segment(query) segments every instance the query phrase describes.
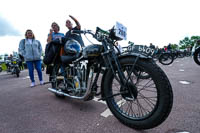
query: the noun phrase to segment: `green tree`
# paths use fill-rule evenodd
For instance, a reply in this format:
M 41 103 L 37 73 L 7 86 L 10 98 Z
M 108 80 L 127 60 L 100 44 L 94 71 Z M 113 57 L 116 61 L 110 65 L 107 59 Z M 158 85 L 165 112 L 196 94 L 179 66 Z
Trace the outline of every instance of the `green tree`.
M 171 48 L 174 50 L 178 48 L 178 45 L 176 44 L 171 44 Z
M 187 37 L 186 37 L 182 40 L 179 41 L 179 47 L 180 49 L 184 49 L 189 47 L 193 47 L 194 45 L 197 41 L 198 40 L 200 40 L 200 36 L 192 36 L 191 38 Z
M 192 43 L 190 38 L 188 37 L 186 37 L 182 40 L 180 40 L 179 45 L 180 45 L 180 49 L 183 49 L 189 46 L 190 44 L 191 46 L 191 42 Z
M 192 48 L 199 39 L 200 41 L 200 36 L 192 36 L 191 39 L 192 45 L 191 43 Z

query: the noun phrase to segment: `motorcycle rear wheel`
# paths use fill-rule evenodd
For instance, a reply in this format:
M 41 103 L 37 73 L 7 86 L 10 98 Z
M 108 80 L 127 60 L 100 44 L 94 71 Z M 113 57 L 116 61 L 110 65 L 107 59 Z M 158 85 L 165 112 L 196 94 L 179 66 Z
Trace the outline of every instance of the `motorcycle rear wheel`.
M 15 68 L 16 70 L 15 69 L 17 77 L 19 77 L 20 69 L 19 68 Z
M 52 72 L 53 73 L 49 75 L 52 77 L 50 77 L 52 88 L 56 89 L 57 90 L 58 90 L 58 86 L 60 82 L 57 80 L 57 77 L 59 74 L 60 65 L 56 64 L 57 65 L 54 65 Z M 56 93 L 54 93 L 56 97 L 64 99 L 62 98 L 66 98 L 65 97 L 64 95 L 60 95 Z
M 16 73 L 17 77 L 19 77 L 19 73 Z
M 122 87 L 118 81 L 114 76 L 111 70 L 106 73 L 105 78 L 103 85 L 103 92 L 105 99 L 106 97 L 106 102 L 109 108 L 113 114 L 119 121 L 128 126 L 132 128 L 140 130 L 153 128 L 161 124 L 168 116 L 171 111 L 173 103 L 173 95 L 172 88 L 168 79 L 164 72 L 152 61 L 148 60 L 141 60 L 139 59 L 136 63 L 136 67 L 140 68 L 146 72 L 151 77 L 147 79 L 142 79 L 135 75 L 134 72 L 130 72 L 131 69 L 127 69 L 134 64 L 136 58 L 125 58 L 120 60 L 120 63 L 122 67 L 123 71 L 126 76 L 126 80 L 130 85 L 133 84 L 135 85 L 131 88 L 127 89 L 128 93 L 122 93 Z M 137 89 L 137 96 L 135 99 L 131 93 L 134 93 L 133 89 Z M 130 79 L 127 78 L 127 74 L 130 74 Z
M 164 65 L 169 65 L 173 63 L 174 59 L 172 55 L 168 53 L 165 53 L 161 54 L 159 58 L 159 62 Z

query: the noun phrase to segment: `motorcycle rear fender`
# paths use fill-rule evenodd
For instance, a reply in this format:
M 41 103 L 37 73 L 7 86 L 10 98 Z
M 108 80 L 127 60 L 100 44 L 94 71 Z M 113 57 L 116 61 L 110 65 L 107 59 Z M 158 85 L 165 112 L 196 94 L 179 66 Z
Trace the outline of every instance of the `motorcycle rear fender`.
M 118 58 L 119 60 L 127 57 L 131 57 L 135 58 L 139 57 L 139 59 L 146 59 L 144 60 L 148 59 L 152 59 L 152 57 L 147 57 L 143 55 L 136 53 L 129 53 L 125 54 L 122 54 L 118 56 Z M 103 99 L 105 95 L 103 94 L 104 90 L 103 92 L 104 89 L 103 84 L 105 82 L 105 78 L 108 71 L 108 69 L 107 67 L 104 71 L 101 81 L 101 95 Z

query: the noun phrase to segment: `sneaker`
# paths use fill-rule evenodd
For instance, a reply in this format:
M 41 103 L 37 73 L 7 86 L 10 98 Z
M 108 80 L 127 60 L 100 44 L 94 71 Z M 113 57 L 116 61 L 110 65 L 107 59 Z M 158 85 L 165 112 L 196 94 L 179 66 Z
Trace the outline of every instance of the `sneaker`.
M 34 87 L 35 86 L 35 82 L 32 82 L 30 86 L 30 87 Z
M 43 85 L 45 83 L 42 81 L 40 81 L 40 85 Z

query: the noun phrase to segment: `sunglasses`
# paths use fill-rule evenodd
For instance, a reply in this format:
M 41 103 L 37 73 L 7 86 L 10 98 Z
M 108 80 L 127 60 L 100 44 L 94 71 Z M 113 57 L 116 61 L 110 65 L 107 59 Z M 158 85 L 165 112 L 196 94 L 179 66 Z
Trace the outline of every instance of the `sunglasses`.
M 30 32 L 27 32 L 28 35 L 29 33 L 29 35 L 34 33 Z

